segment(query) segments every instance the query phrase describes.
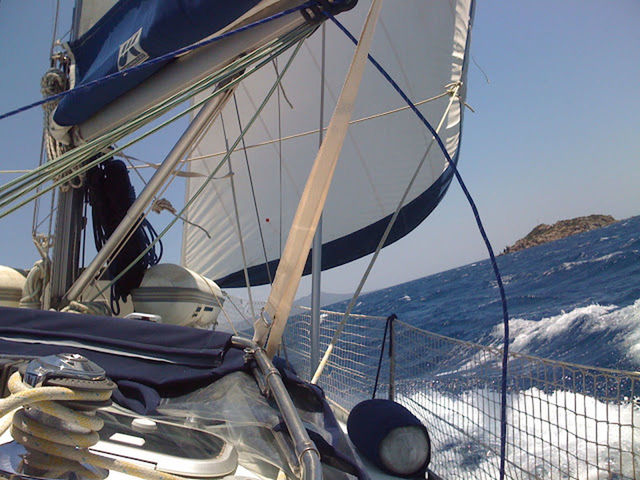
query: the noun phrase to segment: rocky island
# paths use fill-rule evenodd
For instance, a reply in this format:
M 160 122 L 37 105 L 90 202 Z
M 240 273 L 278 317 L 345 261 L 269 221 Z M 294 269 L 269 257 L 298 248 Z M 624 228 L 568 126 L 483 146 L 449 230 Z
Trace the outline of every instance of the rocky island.
M 595 215 L 579 217 L 567 220 L 558 221 L 552 225 L 542 224 L 538 225 L 527 235 L 523 238 L 517 241 L 514 245 L 506 247 L 502 253 L 505 254 L 516 252 L 521 250 L 557 240 L 573 235 L 589 231 L 609 225 L 617 221 L 611 215 Z

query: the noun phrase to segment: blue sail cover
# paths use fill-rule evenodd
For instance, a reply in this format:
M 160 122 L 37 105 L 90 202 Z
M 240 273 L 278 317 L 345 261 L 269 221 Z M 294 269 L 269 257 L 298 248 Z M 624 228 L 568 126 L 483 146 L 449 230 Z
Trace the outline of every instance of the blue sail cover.
M 0 356 L 25 359 L 62 353 L 78 353 L 98 364 L 117 385 L 112 397 L 117 403 L 140 414 L 156 414 L 161 398 L 179 397 L 209 385 L 224 376 L 247 368 L 244 351 L 231 346 L 231 334 L 179 326 L 119 318 L 4 307 L 0 307 Z M 320 451 L 323 463 L 355 475 L 361 480 L 369 480 L 367 475 L 350 453 L 350 449 L 320 387 L 304 382 L 285 366 L 285 361 L 276 358 L 274 362 L 278 367 L 285 386 L 294 400 L 299 414 L 307 424 L 308 432 Z M 261 396 L 256 386 L 255 393 L 247 392 L 246 400 Z M 326 438 L 315 431 L 325 431 Z M 203 395 L 211 391 L 204 388 Z M 274 429 L 286 428 L 283 424 Z
M 78 39 L 69 44 L 75 63 L 75 87 L 80 86 L 194 43 L 213 34 L 233 22 L 254 7 L 260 0 L 121 0 L 112 8 L 90 29 Z M 119 96 L 141 83 L 163 67 L 168 61 L 158 63 L 69 95 L 62 99 L 54 115 L 54 121 L 61 126 L 72 126 L 83 122 Z
M 0 355 L 15 357 L 43 356 L 61 353 L 79 353 L 104 368 L 108 376 L 118 384 L 118 390 L 113 394 L 116 401 L 137 411 L 144 412 L 153 410 L 161 397 L 180 395 L 206 385 L 230 372 L 243 368 L 244 360 L 242 351 L 231 348 L 231 334 L 127 319 L 24 309 L 0 307 Z

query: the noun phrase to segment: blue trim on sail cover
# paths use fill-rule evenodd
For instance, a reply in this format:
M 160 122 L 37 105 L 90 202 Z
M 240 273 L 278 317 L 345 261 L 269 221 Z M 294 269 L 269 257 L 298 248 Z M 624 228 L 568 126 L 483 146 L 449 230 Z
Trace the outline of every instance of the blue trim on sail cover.
M 191 44 L 218 31 L 241 16 L 257 4 L 259 0 L 121 0 L 88 31 L 76 41 L 70 43 L 70 48 L 75 60 L 76 70 L 75 87 L 96 80 L 142 62 L 148 58 L 154 58 Z M 123 76 L 114 78 L 94 87 L 71 94 L 62 99 L 54 115 L 55 122 L 64 127 L 81 123 L 112 101 L 148 78 L 171 60 L 167 60 L 135 71 Z
M 353 233 L 324 244 L 322 248 L 322 270 L 333 268 L 350 262 L 374 252 L 393 214 L 384 218 Z M 408 234 L 427 218 L 440 202 L 447 190 L 453 177 L 453 170 L 449 166 L 438 179 L 423 193 L 402 208 L 384 246 L 390 245 Z M 246 286 L 243 269 L 214 281 L 222 288 L 238 288 Z M 261 285 L 269 282 L 265 263 L 248 268 L 249 279 L 252 285 Z M 312 252 L 310 252 L 302 275 L 307 275 L 311 273 L 311 264 Z M 269 271 L 276 271 L 280 259 L 268 262 Z M 458 162 L 459 148 L 453 159 L 454 163 Z

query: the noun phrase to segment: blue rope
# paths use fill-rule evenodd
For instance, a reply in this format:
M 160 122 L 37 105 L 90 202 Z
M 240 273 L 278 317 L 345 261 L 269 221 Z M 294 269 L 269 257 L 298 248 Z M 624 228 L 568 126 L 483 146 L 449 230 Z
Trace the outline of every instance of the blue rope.
M 509 319 L 506 296 L 501 276 L 493 250 L 483 225 L 477 208 L 455 164 L 449 154 L 441 138 L 428 121 L 390 75 L 370 54 L 368 59 L 391 85 L 413 111 L 434 137 L 451 168 L 471 207 L 478 227 L 489 254 L 491 263 L 498 285 L 502 304 L 504 332 L 504 342 L 502 362 L 501 399 L 501 434 L 500 457 L 500 480 L 504 479 L 505 471 L 507 423 L 506 417 L 507 393 L 508 356 L 509 348 Z M 352 42 L 357 45 L 358 41 L 336 18 L 329 14 L 325 13 Z
M 372 399 L 375 399 L 378 387 L 381 370 L 385 348 L 387 335 L 389 328 L 392 327 L 392 322 L 397 319 L 395 312 L 386 319 L 384 332 L 381 347 L 379 361 L 378 363 L 375 381 L 372 395 Z M 391 359 L 393 337 L 390 335 L 389 341 L 390 345 L 389 350 L 390 350 L 389 355 Z
M 32 103 L 0 115 L 0 120 L 7 118 L 52 101 L 59 100 L 68 95 L 88 89 L 112 79 L 124 76 L 147 67 L 158 63 L 173 59 L 175 57 L 211 44 L 234 35 L 275 20 L 295 12 L 304 10 L 318 4 L 317 0 L 310 0 L 304 4 L 283 11 L 255 22 L 246 25 L 212 38 L 171 52 L 149 60 L 137 65 L 92 81 L 77 87 Z

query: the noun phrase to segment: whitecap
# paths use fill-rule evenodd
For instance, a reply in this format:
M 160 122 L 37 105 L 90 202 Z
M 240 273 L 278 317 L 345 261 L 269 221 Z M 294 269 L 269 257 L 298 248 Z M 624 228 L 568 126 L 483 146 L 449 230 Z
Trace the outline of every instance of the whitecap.
M 626 358 L 640 365 L 640 298 L 634 304 L 621 308 L 614 305 L 605 306 L 597 304 L 577 308 L 567 312 L 562 311 L 559 315 L 543 318 L 539 320 L 529 320 L 521 318 L 512 318 L 509 323 L 510 329 L 511 348 L 513 351 L 527 353 L 532 341 L 543 341 L 547 343 L 559 339 L 573 328 L 579 324 L 579 334 L 587 335 L 599 332 L 615 332 L 614 344 L 623 351 Z M 493 327 L 491 335 L 495 340 L 494 344 L 499 347 L 504 337 L 504 326 L 500 323 Z M 580 341 L 580 338 L 574 338 L 573 341 Z
M 565 333 L 578 321 L 583 320 L 585 316 L 591 324 L 597 324 L 602 316 L 615 309 L 617 306 L 602 306 L 597 304 L 584 307 L 577 308 L 567 313 L 563 311 L 559 315 L 543 318 L 537 321 L 518 318 L 512 318 L 509 322 L 511 344 L 511 348 L 515 351 L 521 352 L 526 351 L 529 344 L 532 340 L 542 340 L 549 341 Z M 504 334 L 504 328 L 503 324 L 497 324 L 492 330 L 491 335 L 498 340 L 502 341 Z
M 640 430 L 631 428 L 636 414 L 632 403 L 620 399 L 620 404 L 606 403 L 587 395 L 561 390 L 547 392 L 534 387 L 527 390 L 510 394 L 507 399 L 507 452 L 508 464 L 521 467 L 536 478 L 554 477 L 561 472 L 570 473 L 572 478 L 596 479 L 605 478 L 608 470 L 621 472 L 623 478 L 633 478 L 633 465 L 627 461 L 633 448 L 636 453 L 640 442 Z M 396 398 L 428 426 L 433 446 L 431 467 L 434 472 L 446 471 L 457 477 L 487 479 L 492 478 L 499 464 L 500 413 L 500 392 L 484 388 L 479 388 L 456 396 L 436 391 L 423 384 L 407 395 Z
M 596 258 L 576 261 L 572 262 L 566 262 L 562 263 L 561 268 L 565 270 L 570 270 L 575 267 L 580 265 L 594 263 L 605 262 L 611 259 L 626 254 L 622 251 L 616 251 Z

